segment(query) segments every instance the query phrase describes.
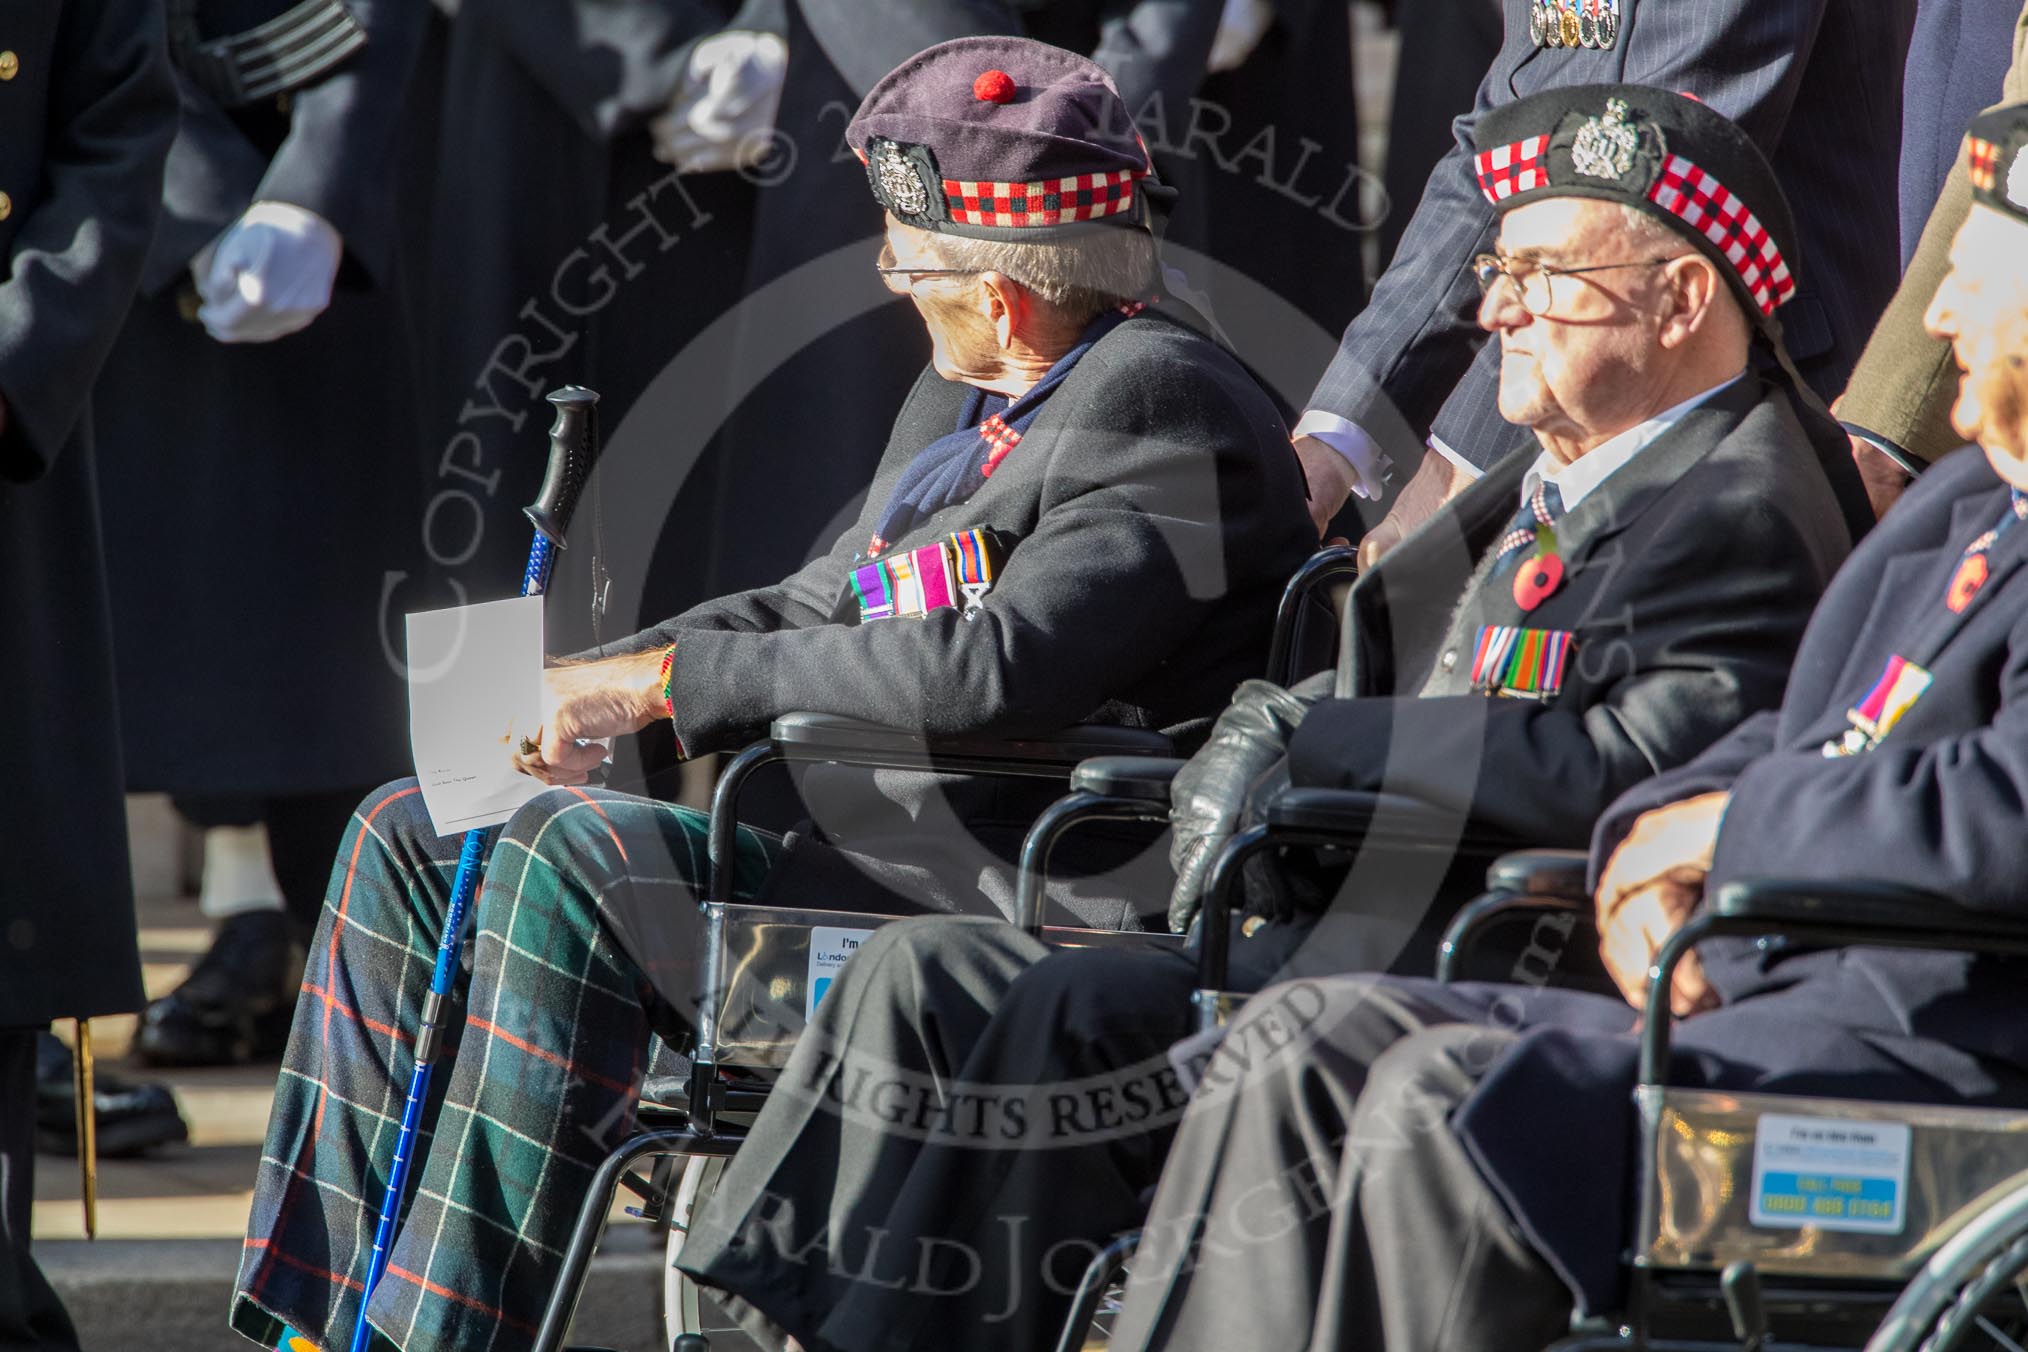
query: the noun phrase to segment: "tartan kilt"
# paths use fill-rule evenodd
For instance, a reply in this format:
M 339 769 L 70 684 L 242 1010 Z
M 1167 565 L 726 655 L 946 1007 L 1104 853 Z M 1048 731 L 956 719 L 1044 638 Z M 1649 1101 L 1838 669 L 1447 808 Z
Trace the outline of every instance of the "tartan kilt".
M 410 1195 L 368 1314 L 383 1347 L 515 1351 L 531 1344 L 579 1203 L 602 1159 L 630 1134 L 652 1031 L 682 1028 L 703 930 L 695 902 L 706 876 L 706 817 L 693 810 L 596 788 L 547 791 L 511 818 L 489 851 L 410 1169 Z M 272 1348 L 288 1328 L 323 1349 L 349 1346 L 412 1069 L 414 1028 L 428 988 L 462 842 L 435 835 L 413 779 L 385 786 L 360 804 L 340 848 L 303 982 L 262 1156 L 230 1321 L 238 1333 Z M 750 899 L 781 850 L 777 839 L 742 828 L 735 865 L 735 895 Z

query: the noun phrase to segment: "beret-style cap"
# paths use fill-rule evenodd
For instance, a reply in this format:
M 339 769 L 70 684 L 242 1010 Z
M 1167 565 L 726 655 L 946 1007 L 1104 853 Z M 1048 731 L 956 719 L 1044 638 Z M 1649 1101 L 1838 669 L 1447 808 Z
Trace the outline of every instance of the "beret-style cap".
M 1029 39 L 985 35 L 940 43 L 908 59 L 871 89 L 847 128 L 847 141 L 865 162 L 875 199 L 903 222 L 926 230 L 996 240 L 1043 240 L 1100 225 L 1146 226 L 1148 217 L 1143 181 L 1152 170 L 1145 147 L 1109 74 L 1084 56 Z
M 1964 145 L 1974 201 L 2028 222 L 2028 102 L 2001 107 L 1979 115 L 1971 122 Z
M 1549 90 L 1491 110 L 1476 123 L 1474 165 L 1484 195 L 1501 211 L 1549 197 L 1584 197 L 1622 203 L 1649 213 L 1691 241 L 1720 267 L 1751 316 L 1771 330 L 1774 311 L 1796 291 L 1798 251 L 1793 217 L 1771 165 L 1739 126 L 1691 96 L 1634 84 L 1598 84 Z

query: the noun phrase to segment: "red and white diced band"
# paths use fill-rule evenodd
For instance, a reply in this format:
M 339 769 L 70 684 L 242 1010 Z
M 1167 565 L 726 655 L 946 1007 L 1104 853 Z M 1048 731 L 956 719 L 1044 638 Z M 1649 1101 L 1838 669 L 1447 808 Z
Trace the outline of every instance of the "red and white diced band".
M 1649 200 L 1706 236 L 1731 263 L 1764 315 L 1770 315 L 1794 294 L 1795 282 L 1774 240 L 1746 204 L 1711 175 L 1681 155 L 1669 155 L 1660 177 L 1648 193 Z M 1496 205 L 1517 193 L 1550 187 L 1546 162 L 1548 136 L 1537 136 L 1479 153 L 1474 163 L 1486 200 Z
M 1536 136 L 1480 153 L 1475 158 L 1475 168 L 1483 191 L 1488 200 L 1496 204 L 1517 193 L 1548 186 L 1546 167 L 1547 136 Z
M 2000 148 L 1997 144 L 1974 136 L 1967 136 L 1966 149 L 1969 175 L 1973 188 L 1978 191 L 1990 192 L 1994 189 L 1997 179 Z
M 1032 227 L 1098 219 L 1133 209 L 1136 183 L 1146 171 L 1129 169 L 1104 173 L 1075 175 L 1057 179 L 1029 182 L 942 180 L 948 216 L 955 223 L 979 226 Z
M 1684 157 L 1671 154 L 1662 175 L 1648 194 L 1649 199 L 1707 237 L 1731 263 L 1765 315 L 1770 315 L 1795 293 L 1795 282 L 1772 237 L 1746 204 L 1715 178 Z

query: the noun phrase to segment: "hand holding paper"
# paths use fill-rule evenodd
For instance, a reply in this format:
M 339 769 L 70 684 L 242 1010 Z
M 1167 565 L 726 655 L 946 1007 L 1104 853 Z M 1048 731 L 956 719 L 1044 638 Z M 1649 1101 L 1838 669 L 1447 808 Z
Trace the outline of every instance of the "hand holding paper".
M 582 784 L 607 755 L 607 746 L 594 741 L 637 731 L 665 712 L 661 696 L 661 649 L 649 653 L 552 667 L 543 672 L 542 722 L 539 730 L 529 736 L 535 747 L 528 750 L 517 737 L 512 753 L 513 766 L 522 773 L 550 785 Z

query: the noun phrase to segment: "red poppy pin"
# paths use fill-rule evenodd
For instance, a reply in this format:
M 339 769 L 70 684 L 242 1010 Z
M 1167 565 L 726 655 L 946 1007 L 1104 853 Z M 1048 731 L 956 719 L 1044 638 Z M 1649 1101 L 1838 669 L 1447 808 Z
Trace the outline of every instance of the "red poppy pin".
M 1557 551 L 1554 531 L 1544 524 L 1536 529 L 1536 553 L 1523 562 L 1514 574 L 1513 595 L 1516 604 L 1525 612 L 1533 612 L 1560 587 L 1564 579 L 1564 568 Z

